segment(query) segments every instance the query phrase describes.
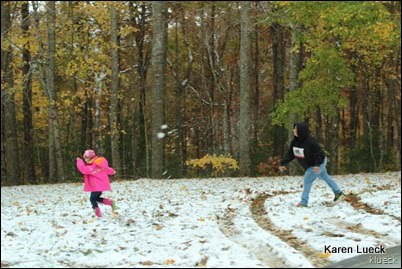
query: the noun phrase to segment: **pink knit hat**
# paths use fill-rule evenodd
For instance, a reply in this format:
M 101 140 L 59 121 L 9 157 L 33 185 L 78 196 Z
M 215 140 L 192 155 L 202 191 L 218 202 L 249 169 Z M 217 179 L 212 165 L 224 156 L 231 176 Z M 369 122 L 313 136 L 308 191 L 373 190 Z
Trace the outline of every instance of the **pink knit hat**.
M 87 159 L 91 159 L 95 157 L 96 155 L 94 151 L 95 150 L 90 149 L 88 150 L 86 150 L 83 155 L 84 158 Z

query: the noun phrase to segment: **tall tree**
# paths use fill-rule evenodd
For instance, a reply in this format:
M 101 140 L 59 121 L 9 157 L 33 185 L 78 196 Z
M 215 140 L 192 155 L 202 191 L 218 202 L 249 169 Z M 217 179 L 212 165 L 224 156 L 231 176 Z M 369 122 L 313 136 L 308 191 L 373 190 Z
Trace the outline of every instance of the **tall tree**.
M 148 32 L 148 26 L 147 19 L 149 12 L 148 6 L 143 1 L 140 5 L 140 9 L 138 16 L 134 16 L 135 11 L 134 6 L 130 8 L 130 13 L 132 17 L 131 24 L 139 30 L 134 33 L 138 57 L 137 70 L 139 81 L 139 96 L 134 113 L 134 137 L 137 139 L 133 139 L 133 154 L 135 159 L 134 172 L 141 172 L 145 171 L 147 176 L 149 175 L 149 145 L 147 132 L 146 109 L 146 104 L 147 74 L 150 58 L 149 50 L 147 50 L 147 43 L 146 39 Z
M 278 23 L 274 23 L 270 28 L 270 32 L 272 37 L 273 65 L 273 83 L 274 87 L 273 98 L 274 103 L 278 103 L 280 101 L 284 99 L 285 84 L 285 62 L 286 58 L 285 47 L 285 27 Z M 284 146 L 287 140 L 286 134 L 286 130 L 281 126 L 274 126 L 273 133 L 273 155 L 278 156 L 282 155 L 284 150 Z
M 216 82 L 214 73 L 215 69 L 216 60 L 215 59 L 215 51 L 216 53 L 215 44 L 216 35 L 215 30 L 215 26 L 216 6 L 214 2 L 210 5 L 211 11 L 209 16 L 210 20 L 208 29 L 205 42 L 206 46 L 206 50 L 207 60 L 208 66 L 207 71 L 209 83 L 208 92 L 209 98 L 210 126 L 210 149 L 212 153 L 216 152 L 215 142 L 216 138 L 215 110 L 214 103 L 215 105 L 215 87 Z
M 120 128 L 117 117 L 118 110 L 119 82 L 119 54 L 118 50 L 119 46 L 118 37 L 118 16 L 116 10 L 116 6 L 110 6 L 111 30 L 111 35 L 112 49 L 111 48 L 112 61 L 111 91 L 110 121 L 111 135 L 111 142 L 112 160 L 113 166 L 116 170 L 116 174 L 119 175 L 122 171 L 122 166 L 120 161 L 119 144 L 119 138 Z
M 259 26 L 257 23 L 254 30 L 255 37 L 254 40 L 255 43 L 254 48 L 255 52 L 254 53 L 254 60 L 253 58 L 254 66 L 253 70 L 254 78 L 254 94 L 253 103 L 254 109 L 253 114 L 253 138 L 255 145 L 257 145 L 258 145 L 258 138 L 259 120 L 260 106 L 260 102 L 259 73 L 260 72 L 259 68 L 259 57 L 260 59 L 259 50 Z M 253 153 L 255 153 L 256 147 L 256 146 L 252 148 Z M 259 3 L 254 4 L 257 6 L 258 4 Z
M 390 65 L 388 69 L 390 71 L 383 75 L 386 76 L 385 81 L 387 88 L 387 101 L 388 105 L 387 114 L 386 148 L 387 154 L 392 157 L 393 150 L 395 143 L 394 144 L 395 136 L 397 141 L 396 145 L 398 150 L 399 159 L 399 163 L 401 162 L 401 158 L 400 119 L 400 104 L 401 104 L 399 95 L 399 103 L 397 96 L 398 89 L 400 86 L 400 79 L 398 82 L 398 75 L 400 72 L 401 47 L 399 42 L 399 48 L 389 53 L 389 63 Z M 400 15 L 401 3 L 397 1 L 391 1 L 387 4 L 391 15 L 396 19 L 393 20 L 400 22 Z M 399 121 L 398 118 L 398 113 L 399 115 Z
M 240 64 L 240 135 L 239 139 L 240 151 L 240 172 L 243 176 L 250 175 L 251 169 L 250 142 L 250 127 L 251 117 L 250 113 L 251 79 L 251 21 L 249 13 L 250 13 L 251 3 L 247 1 L 242 1 L 240 14 L 241 26 L 241 31 Z
M 164 139 L 159 135 L 162 130 L 161 128 L 164 123 L 165 96 L 166 77 L 165 79 L 167 48 L 167 34 L 166 11 L 166 6 L 165 2 L 160 1 L 152 2 L 153 27 L 152 56 L 152 177 L 157 178 L 162 178 L 163 174 L 164 146 Z
M 187 28 L 186 15 L 182 4 L 176 3 L 174 12 L 175 24 L 174 38 L 175 42 L 174 60 L 174 65 L 168 61 L 167 62 L 170 66 L 174 77 L 176 86 L 175 93 L 175 100 L 176 104 L 175 117 L 176 124 L 175 128 L 178 134 L 175 139 L 175 150 L 177 158 L 176 161 L 178 166 L 177 173 L 180 176 L 186 173 L 186 169 L 185 164 L 187 157 L 186 132 L 186 125 L 184 124 L 185 118 L 185 108 L 183 104 L 185 104 L 184 91 L 185 88 L 189 82 L 191 73 L 193 60 L 192 51 L 186 35 L 187 34 L 186 29 Z M 180 31 L 179 26 L 181 26 L 182 37 L 184 42 L 185 47 L 188 53 L 188 60 L 186 68 L 181 68 L 181 52 L 182 51 L 179 41 Z M 179 18 L 179 14 L 182 14 L 180 21 Z M 181 78 L 181 73 L 185 74 Z
M 56 89 L 55 82 L 56 66 L 55 62 L 56 52 L 56 37 L 55 33 L 56 13 L 56 2 L 52 1 L 48 1 L 46 5 L 47 16 L 48 54 L 48 59 L 46 87 L 49 100 L 49 104 L 48 108 L 49 114 L 49 180 L 55 182 L 64 182 L 65 180 L 63 155 L 63 151 L 61 149 L 58 121 L 58 113 L 56 103 Z
M 302 69 L 303 57 L 304 52 L 303 45 L 298 34 L 301 30 L 301 26 L 297 24 L 290 23 L 291 37 L 291 51 L 289 61 L 289 92 L 293 92 L 297 89 L 302 87 L 299 79 L 299 74 Z M 296 123 L 299 116 L 294 113 L 290 113 L 290 123 Z M 296 164 L 293 161 L 289 166 L 289 174 L 292 174 L 295 169 Z M 292 129 L 290 130 L 288 136 L 288 145 L 294 138 Z M 291 125 L 287 128 L 291 129 Z
M 17 139 L 15 105 L 15 93 L 13 77 L 13 69 L 11 65 L 12 61 L 12 52 L 11 43 L 9 39 L 11 36 L 11 9 L 12 1 L 1 1 L 1 66 L 2 108 L 2 132 L 5 132 L 2 136 L 2 144 L 4 135 L 4 155 L 6 178 L 6 184 L 20 184 L 21 182 L 19 175 L 19 164 L 18 159 L 19 151 Z
M 136 92 L 137 90 L 135 76 L 136 71 L 135 66 L 135 31 L 133 30 L 129 37 L 129 49 L 128 53 L 129 71 L 129 84 L 130 94 L 133 96 L 131 100 L 133 100 L 132 119 L 133 124 L 132 125 L 131 141 L 132 159 L 132 167 L 133 175 L 138 175 L 139 161 L 138 150 L 140 145 L 139 140 L 138 111 L 138 101 L 135 101 Z M 129 6 L 129 10 L 130 18 L 129 22 L 131 27 L 136 28 L 136 8 L 133 2 L 131 0 L 128 4 Z
M 34 162 L 35 158 L 33 147 L 34 143 L 32 134 L 33 130 L 32 115 L 32 74 L 30 66 L 31 55 L 30 51 L 29 30 L 30 26 L 29 9 L 29 5 L 28 1 L 24 1 L 22 5 L 21 12 L 22 21 L 21 23 L 21 27 L 23 31 L 23 37 L 27 39 L 27 41 L 23 46 L 22 59 L 23 57 L 23 68 L 22 72 L 23 80 L 23 113 L 24 117 L 23 121 L 24 129 L 24 156 L 30 156 L 30 158 L 25 158 L 24 171 L 25 182 L 36 183 Z

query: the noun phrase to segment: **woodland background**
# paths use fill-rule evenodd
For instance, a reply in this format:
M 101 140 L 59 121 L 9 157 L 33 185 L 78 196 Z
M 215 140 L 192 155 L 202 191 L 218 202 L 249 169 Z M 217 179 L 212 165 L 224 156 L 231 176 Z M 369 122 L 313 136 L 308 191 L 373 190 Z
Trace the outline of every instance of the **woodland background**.
M 337 2 L 205 1 L 200 2 L 93 1 L 1 1 L 1 185 L 8 185 L 68 182 L 81 178 L 75 166 L 75 160 L 85 149 L 93 148 L 117 170 L 117 178 L 151 177 L 156 178 L 202 177 L 211 175 L 252 176 L 277 174 L 277 162 L 285 153 L 292 135 L 292 121 L 309 121 L 311 134 L 320 141 L 329 156 L 329 169 L 332 174 L 400 170 L 401 152 L 401 83 L 400 1 Z M 299 173 L 297 165 L 291 168 L 291 173 Z

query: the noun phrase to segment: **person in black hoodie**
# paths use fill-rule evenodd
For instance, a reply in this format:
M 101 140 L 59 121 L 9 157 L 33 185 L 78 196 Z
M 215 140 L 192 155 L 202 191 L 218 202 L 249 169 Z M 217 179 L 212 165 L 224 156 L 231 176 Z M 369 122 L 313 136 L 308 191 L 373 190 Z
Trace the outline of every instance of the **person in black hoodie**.
M 334 201 L 336 201 L 342 196 L 342 192 L 334 180 L 328 175 L 326 167 L 327 159 L 324 152 L 314 138 L 309 135 L 307 123 L 302 122 L 294 124 L 294 130 L 293 128 L 294 138 L 290 145 L 290 147 L 284 159 L 280 163 L 279 170 L 282 171 L 286 170 L 286 165 L 294 159 L 296 158 L 301 166 L 305 169 L 302 197 L 301 196 L 301 201 L 296 204 L 298 207 L 302 206 L 307 207 L 308 205 L 310 191 L 314 180 L 318 177 L 326 182 L 333 191 L 335 196 Z

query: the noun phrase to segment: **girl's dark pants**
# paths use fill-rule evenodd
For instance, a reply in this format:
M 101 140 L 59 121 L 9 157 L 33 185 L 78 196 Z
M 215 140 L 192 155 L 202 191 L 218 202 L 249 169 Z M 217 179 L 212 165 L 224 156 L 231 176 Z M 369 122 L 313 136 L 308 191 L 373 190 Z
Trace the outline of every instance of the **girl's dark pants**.
M 92 203 L 92 208 L 94 208 L 98 207 L 97 201 L 98 202 L 102 203 L 103 202 L 103 198 L 99 197 L 102 195 L 102 192 L 91 192 L 90 199 L 91 205 Z

